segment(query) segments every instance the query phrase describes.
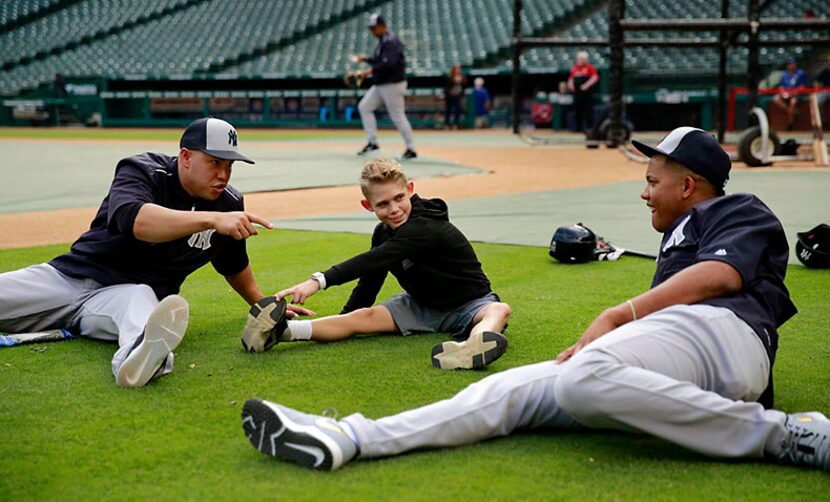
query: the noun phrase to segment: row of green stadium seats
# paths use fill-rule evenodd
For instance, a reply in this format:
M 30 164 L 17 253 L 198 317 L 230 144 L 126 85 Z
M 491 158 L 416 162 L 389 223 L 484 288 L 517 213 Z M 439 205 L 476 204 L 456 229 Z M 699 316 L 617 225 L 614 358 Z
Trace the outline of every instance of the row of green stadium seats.
M 224 62 L 268 43 L 282 40 L 343 12 L 366 4 L 368 0 L 307 0 L 303 2 L 292 0 L 236 0 L 233 4 L 234 16 L 228 16 L 228 3 L 224 0 L 209 0 L 100 40 L 96 40 L 42 60 L 15 67 L 3 74 L 2 92 L 9 94 L 18 89 L 51 79 L 54 74 L 124 76 L 141 74 L 161 76 L 188 75 L 208 68 L 212 64 Z
M 82 74 L 91 72 L 97 67 L 98 73 L 113 75 L 187 73 L 201 70 L 261 45 L 263 39 L 275 39 L 273 32 L 298 31 L 305 29 L 277 2 L 265 2 L 258 19 L 278 19 L 277 23 L 260 26 L 255 22 L 236 34 L 225 33 L 213 37 L 201 35 L 199 44 L 181 45 L 170 39 L 164 25 L 175 26 L 186 33 L 188 26 L 181 26 L 181 20 L 186 16 L 192 26 L 205 22 L 202 11 L 208 12 L 215 2 L 207 2 L 177 14 L 124 33 L 68 51 L 58 61 L 48 65 L 33 64 L 6 77 L 15 82 L 38 78 L 45 79 L 57 71 Z M 392 17 L 397 13 L 404 19 L 413 19 L 409 26 L 403 26 L 401 36 L 410 39 L 410 63 L 417 69 L 441 69 L 457 62 L 470 65 L 473 61 L 508 46 L 512 0 L 481 0 L 469 4 L 432 1 L 396 0 L 380 7 Z M 326 37 L 313 37 L 285 50 L 254 61 L 236 70 L 247 70 L 252 73 L 287 72 L 339 72 L 345 69 L 343 55 L 349 48 L 360 47 L 370 50 L 373 43 L 368 37 L 364 19 L 355 18 L 352 23 L 344 23 L 333 28 L 333 35 Z M 538 12 L 547 12 L 549 16 L 564 14 L 584 4 L 579 0 L 527 0 L 525 15 L 538 18 Z M 311 12 L 331 12 L 338 2 L 330 0 Z M 236 16 L 246 17 L 238 9 L 258 2 L 250 0 L 236 4 Z M 419 33 L 431 33 L 426 39 L 435 45 L 417 44 Z M 553 17 L 536 21 L 538 25 L 553 22 Z M 281 10 L 280 16 L 269 16 L 267 10 Z M 360 33 L 363 38 L 360 43 L 348 34 Z M 435 23 L 436 18 L 451 21 L 454 25 Z M 365 3 L 360 0 L 353 0 L 346 8 Z M 175 52 L 175 60 L 169 61 L 163 55 Z M 451 11 L 446 17 L 440 15 L 448 4 Z M 347 41 L 347 45 L 333 43 L 334 39 Z
M 216 64 L 232 64 L 237 58 L 271 42 L 289 41 L 309 28 L 344 11 L 354 13 L 369 0 L 236 0 L 233 16 L 228 16 L 226 0 L 206 0 L 191 7 L 51 57 L 13 68 L 0 75 L 0 93 L 9 94 L 51 79 L 55 73 L 78 75 L 97 74 L 118 77 L 135 75 L 176 76 L 208 71 Z M 408 71 L 418 74 L 442 74 L 455 62 L 467 67 L 486 61 L 510 47 L 513 0 L 474 0 L 452 3 L 441 0 L 391 0 L 371 9 L 381 11 L 407 46 Z M 299 75 L 328 76 L 341 73 L 350 67 L 346 55 L 356 52 L 370 52 L 377 43 L 366 28 L 363 12 L 280 49 L 226 69 L 224 73 L 255 76 Z M 524 15 L 546 30 L 538 33 L 525 26 L 526 33 L 538 35 L 553 31 L 559 36 L 593 39 L 607 37 L 607 13 L 603 8 L 560 33 L 554 29 L 587 7 L 600 6 L 590 0 L 524 0 Z M 629 48 L 625 65 L 635 73 L 645 74 L 672 71 L 679 73 L 714 73 L 718 67 L 717 49 Z M 526 51 L 522 61 L 525 68 L 568 71 L 577 48 L 548 48 Z M 627 0 L 628 18 L 666 15 L 679 1 Z M 762 48 L 762 64 L 775 66 L 787 56 L 804 52 L 807 47 Z M 685 9 L 698 17 L 719 15 L 719 5 L 701 0 L 686 0 Z M 805 38 L 824 36 L 815 30 L 762 32 L 763 37 L 799 36 Z M 742 72 L 747 62 L 744 51 L 734 50 L 730 54 L 729 71 Z M 590 49 L 591 60 L 601 68 L 608 68 L 605 49 Z M 661 38 L 675 38 L 689 35 L 676 31 L 640 35 Z M 776 15 L 782 7 L 780 1 L 773 4 L 764 15 Z M 94 5 L 100 2 L 119 3 L 127 0 L 87 0 L 84 4 Z M 816 4 L 816 0 L 795 0 L 799 6 Z M 732 14 L 740 13 L 737 0 L 732 0 Z M 146 4 L 184 0 L 148 0 Z M 506 59 L 496 67 L 510 68 Z M 204 30 L 204 26 L 221 26 L 221 29 Z
M 407 46 L 407 63 L 411 72 L 443 72 L 453 64 L 472 65 L 476 59 L 483 59 L 509 46 L 512 27 L 512 0 L 479 0 L 468 2 L 446 2 L 442 0 L 393 0 L 380 8 L 393 29 Z M 239 65 L 229 71 L 244 75 L 341 73 L 349 68 L 345 54 L 371 51 L 375 43 L 365 26 L 365 19 L 355 18 L 299 43 Z M 556 22 L 558 16 L 565 18 L 584 5 L 585 0 L 525 0 L 524 16 L 538 19 L 536 25 L 540 27 Z
M 684 74 L 714 74 L 718 71 L 719 54 L 716 48 L 667 48 L 645 47 L 626 47 L 624 63 L 627 72 L 646 75 L 663 73 Z M 570 48 L 536 48 L 524 52 L 521 61 L 523 67 L 531 71 L 535 69 L 544 69 L 548 71 L 568 71 L 573 64 L 578 49 Z M 763 66 L 775 67 L 791 55 L 799 56 L 807 50 L 807 46 L 765 48 L 760 49 L 760 61 Z M 730 73 L 741 74 L 746 72 L 748 55 L 746 47 L 730 50 L 727 68 Z M 601 70 L 607 70 L 609 66 L 608 56 L 605 50 L 589 49 L 589 60 Z M 509 61 L 504 61 L 501 68 L 511 68 Z
M 121 26 L 147 15 L 152 15 L 170 7 L 183 4 L 186 0 L 145 0 L 138 2 L 131 0 L 88 0 L 70 6 L 45 17 L 23 25 L 0 35 L 0 44 L 3 48 L 3 61 L 14 61 L 75 42 L 93 34 Z
M 0 26 L 5 26 L 15 22 L 25 17 L 41 11 L 54 5 L 58 4 L 61 0 L 3 0 L 0 4 Z

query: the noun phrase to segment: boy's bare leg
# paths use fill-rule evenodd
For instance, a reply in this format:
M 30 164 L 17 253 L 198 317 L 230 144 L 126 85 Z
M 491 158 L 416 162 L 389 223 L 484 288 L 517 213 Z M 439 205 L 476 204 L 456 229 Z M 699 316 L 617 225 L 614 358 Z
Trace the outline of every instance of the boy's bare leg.
M 355 334 L 366 333 L 382 333 L 399 331 L 389 311 L 384 306 L 375 306 L 375 307 L 359 309 L 347 314 L 326 317 L 311 321 L 311 339 L 315 341 L 326 342 L 336 341 L 348 338 Z
M 501 333 L 506 325 L 511 314 L 511 309 L 509 305 L 505 303 L 497 302 L 499 303 L 492 303 L 484 307 L 477 312 L 473 319 L 473 326 L 471 330 L 471 335 L 488 331 Z

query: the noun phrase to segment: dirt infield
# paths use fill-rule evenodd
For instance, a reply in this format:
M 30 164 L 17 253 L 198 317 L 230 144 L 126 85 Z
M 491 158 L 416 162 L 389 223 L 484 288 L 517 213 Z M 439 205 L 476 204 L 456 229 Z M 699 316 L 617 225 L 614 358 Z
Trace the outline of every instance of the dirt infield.
M 422 156 L 440 159 L 482 169 L 483 173 L 446 177 L 420 179 L 416 181 L 416 190 L 430 197 L 439 197 L 449 200 L 544 191 L 590 186 L 642 179 L 645 165 L 626 159 L 619 151 L 606 149 L 588 150 L 581 146 L 450 146 L 433 144 L 420 146 L 419 151 Z M 98 208 L 92 207 L 0 214 L 0 249 L 4 249 L 71 242 L 87 229 Z M 359 194 L 355 186 L 343 186 L 246 194 L 246 207 L 252 212 L 272 220 L 301 217 L 310 217 L 357 210 Z M 314 141 L 314 149 L 336 151 L 353 151 L 354 144 L 335 141 Z M 309 146 L 309 143 L 282 142 L 269 144 L 273 148 Z M 484 143 L 498 144 L 497 134 L 482 134 Z M 416 161 L 405 165 L 410 172 L 418 169 Z
M 583 148 L 571 147 L 465 147 L 425 146 L 420 149 L 421 155 L 438 158 L 484 169 L 486 173 L 419 180 L 415 189 L 432 197 L 441 197 L 448 200 L 586 186 L 642 178 L 642 166 L 624 159 L 618 152 L 606 150 L 587 151 Z M 84 208 L 4 214 L 0 215 L 0 249 L 71 242 L 87 228 L 97 208 Z M 250 211 L 270 219 L 313 216 L 354 210 L 359 208 L 359 194 L 354 186 L 335 187 L 248 194 L 246 198 L 246 207 Z M 314 143 L 316 148 L 338 150 L 349 148 L 353 150 L 353 145 Z M 417 162 L 407 166 L 411 170 L 417 169 Z

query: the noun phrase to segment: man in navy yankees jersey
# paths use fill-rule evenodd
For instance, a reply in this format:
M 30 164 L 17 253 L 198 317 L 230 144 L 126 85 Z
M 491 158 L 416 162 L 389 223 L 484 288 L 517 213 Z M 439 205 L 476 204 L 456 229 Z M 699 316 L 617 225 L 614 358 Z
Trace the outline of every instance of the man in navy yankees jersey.
M 117 385 L 136 387 L 173 370 L 173 352 L 186 332 L 189 311 L 187 302 L 177 294 L 186 276 L 209 262 L 250 305 L 264 296 L 254 278 L 246 251 L 245 239 L 258 233 L 254 223 L 271 228 L 265 219 L 244 211 L 243 196 L 228 184 L 233 161 L 254 162 L 239 152 L 237 131 L 227 122 L 207 117 L 191 123 L 183 133 L 177 158 L 157 153 L 144 153 L 121 160 L 116 168 L 113 182 L 88 230 L 72 246 L 69 252 L 45 263 L 0 275 L 0 332 L 18 333 L 63 328 L 82 336 L 119 342 L 119 347 L 111 362 Z
M 379 41 L 373 56 L 363 55 L 356 56 L 357 62 L 367 62 L 372 66 L 360 72 L 363 77 L 372 76 L 374 83 L 360 101 L 358 107 L 362 123 L 367 136 L 368 143 L 357 155 L 363 155 L 380 149 L 377 142 L 377 127 L 375 112 L 381 105 L 385 106 L 390 118 L 403 137 L 406 148 L 400 159 L 407 160 L 418 158 L 415 151 L 413 131 L 405 113 L 405 99 L 407 87 L 405 64 L 404 45 L 396 35 L 389 30 L 383 17 L 376 13 L 370 16 L 368 26 L 372 33 Z
M 650 157 L 642 198 L 650 209 L 653 228 L 664 234 L 651 289 L 608 309 L 595 318 L 576 343 L 553 360 L 497 373 L 468 387 L 449 399 L 373 421 L 357 413 L 340 420 L 307 414 L 267 401 L 252 399 L 243 407 L 243 428 L 254 446 L 264 453 L 317 469 L 335 469 L 355 458 L 371 458 L 399 454 L 413 449 L 462 445 L 524 429 L 553 429 L 606 428 L 650 434 L 706 455 L 725 458 L 765 458 L 830 470 L 830 422 L 820 412 L 789 414 L 772 409 L 771 370 L 777 347 L 777 328 L 797 312 L 784 283 L 789 249 L 780 220 L 755 195 L 723 193 L 732 163 L 713 137 L 700 129 L 681 127 L 668 134 L 656 148 L 634 141 L 639 150 Z

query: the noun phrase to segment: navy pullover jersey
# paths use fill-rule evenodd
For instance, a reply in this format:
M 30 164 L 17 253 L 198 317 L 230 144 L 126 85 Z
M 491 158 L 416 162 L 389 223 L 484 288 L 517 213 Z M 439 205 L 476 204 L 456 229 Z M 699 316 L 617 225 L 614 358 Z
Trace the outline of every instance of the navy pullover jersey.
M 133 234 L 133 226 L 139 210 L 147 202 L 175 210 L 194 211 L 244 211 L 243 196 L 230 186 L 214 201 L 193 198 L 184 189 L 179 181 L 177 158 L 155 153 L 144 153 L 119 161 L 112 184 L 89 229 L 73 244 L 69 253 L 57 257 L 49 263 L 66 275 L 77 278 L 90 278 L 106 286 L 120 284 L 145 284 L 151 287 L 159 299 L 179 292 L 182 283 L 188 275 L 210 261 L 221 275 L 233 275 L 244 270 L 248 264 L 245 241 L 218 234 L 212 229 L 200 232 L 165 243 L 149 243 L 136 239 Z
M 768 353 L 771 369 L 774 361 L 778 343 L 777 329 L 797 312 L 784 283 L 788 260 L 789 248 L 782 225 L 770 209 L 753 194 L 732 194 L 713 198 L 696 205 L 690 212 L 677 219 L 663 237 L 652 287 L 659 285 L 676 273 L 698 262 L 714 260 L 729 264 L 742 275 L 743 287 L 738 293 L 706 300 L 700 303 L 729 309 L 750 326 L 762 342 Z M 771 404 L 771 385 L 767 390 Z
M 373 69 L 372 75 L 375 84 L 379 85 L 400 82 L 406 80 L 405 69 L 405 65 L 404 46 L 398 37 L 389 30 L 380 40 L 373 55 L 369 61 Z

